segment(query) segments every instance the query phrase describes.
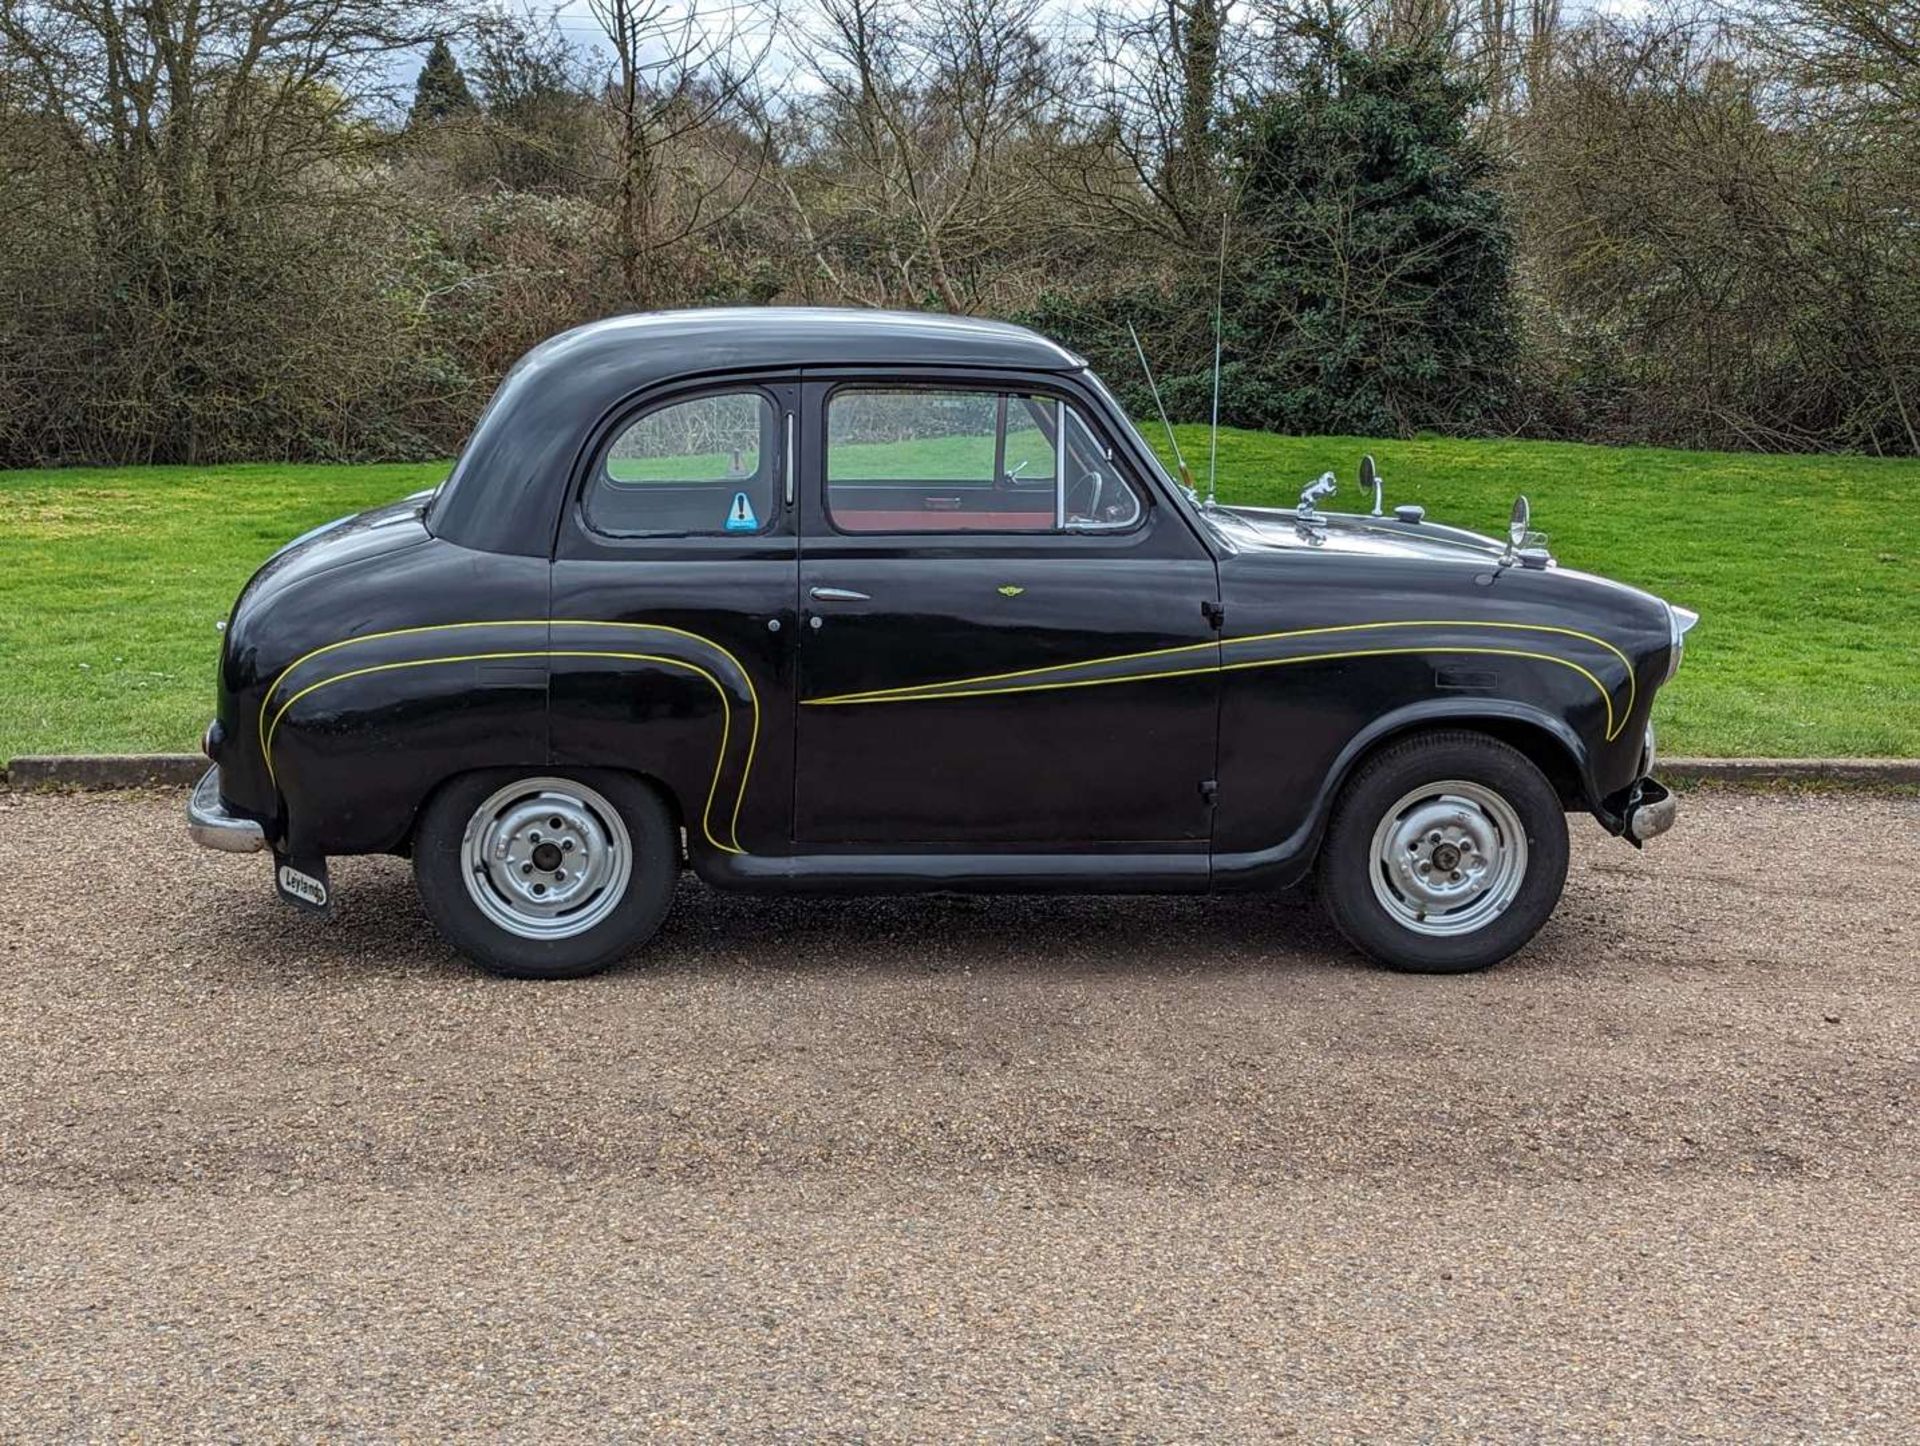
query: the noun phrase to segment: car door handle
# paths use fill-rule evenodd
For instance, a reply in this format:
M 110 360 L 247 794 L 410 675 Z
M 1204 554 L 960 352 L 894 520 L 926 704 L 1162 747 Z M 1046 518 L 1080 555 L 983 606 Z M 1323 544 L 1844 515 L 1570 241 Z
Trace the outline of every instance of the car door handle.
M 870 596 L 864 592 L 843 588 L 814 586 L 809 589 L 809 596 L 812 600 L 822 602 L 854 602 L 871 600 Z

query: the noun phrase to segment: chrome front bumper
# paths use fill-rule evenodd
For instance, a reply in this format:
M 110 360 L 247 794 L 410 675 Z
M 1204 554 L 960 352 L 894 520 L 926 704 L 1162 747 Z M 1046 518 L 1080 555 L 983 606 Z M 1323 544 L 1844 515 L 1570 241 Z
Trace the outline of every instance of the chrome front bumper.
M 1678 801 L 1666 786 L 1651 778 L 1645 778 L 1635 790 L 1635 796 L 1625 812 L 1623 833 L 1634 843 L 1642 844 L 1670 830 L 1677 818 Z
M 209 769 L 194 788 L 187 805 L 188 832 L 193 841 L 203 847 L 226 852 L 244 853 L 264 850 L 268 846 L 264 830 L 260 822 L 239 817 L 227 811 L 219 793 L 219 771 L 217 766 Z

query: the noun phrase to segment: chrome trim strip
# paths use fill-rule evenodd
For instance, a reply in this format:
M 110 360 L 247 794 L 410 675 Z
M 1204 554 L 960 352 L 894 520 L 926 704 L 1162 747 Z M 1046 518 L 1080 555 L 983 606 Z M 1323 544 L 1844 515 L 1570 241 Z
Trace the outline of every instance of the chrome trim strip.
M 1065 531 L 1067 524 L 1066 499 L 1066 470 L 1067 442 L 1066 438 L 1067 404 L 1063 398 L 1056 398 L 1056 407 L 1054 443 L 1055 496 L 1054 525 L 1056 531 Z
M 783 497 L 785 507 L 792 510 L 796 499 L 795 414 L 789 410 L 785 416 Z

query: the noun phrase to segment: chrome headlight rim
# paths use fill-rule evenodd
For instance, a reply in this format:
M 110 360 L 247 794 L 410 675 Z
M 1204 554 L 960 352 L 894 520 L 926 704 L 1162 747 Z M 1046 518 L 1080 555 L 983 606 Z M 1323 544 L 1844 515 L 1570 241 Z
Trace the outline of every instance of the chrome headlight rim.
M 1699 613 L 1666 601 L 1669 622 L 1670 644 L 1669 662 L 1663 683 L 1669 681 L 1677 674 L 1684 656 L 1686 634 L 1699 622 Z

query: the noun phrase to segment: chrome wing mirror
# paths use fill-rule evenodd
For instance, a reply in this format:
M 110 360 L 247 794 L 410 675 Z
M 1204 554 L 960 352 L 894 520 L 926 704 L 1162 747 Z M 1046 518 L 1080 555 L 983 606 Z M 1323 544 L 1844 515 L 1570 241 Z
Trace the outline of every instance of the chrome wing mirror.
M 1527 497 L 1523 494 L 1518 496 L 1511 511 L 1508 534 L 1509 541 L 1507 561 L 1515 559 L 1526 541 L 1530 526 L 1530 507 Z
M 1362 491 L 1372 490 L 1373 502 L 1370 516 L 1382 517 L 1383 483 L 1371 454 L 1364 454 L 1360 463 L 1359 476 L 1359 484 Z
M 1545 535 L 1532 532 L 1529 501 L 1522 494 L 1516 500 L 1510 515 L 1507 547 L 1498 564 L 1504 568 L 1518 563 L 1522 567 L 1537 570 L 1553 565 L 1553 559 L 1545 544 Z

